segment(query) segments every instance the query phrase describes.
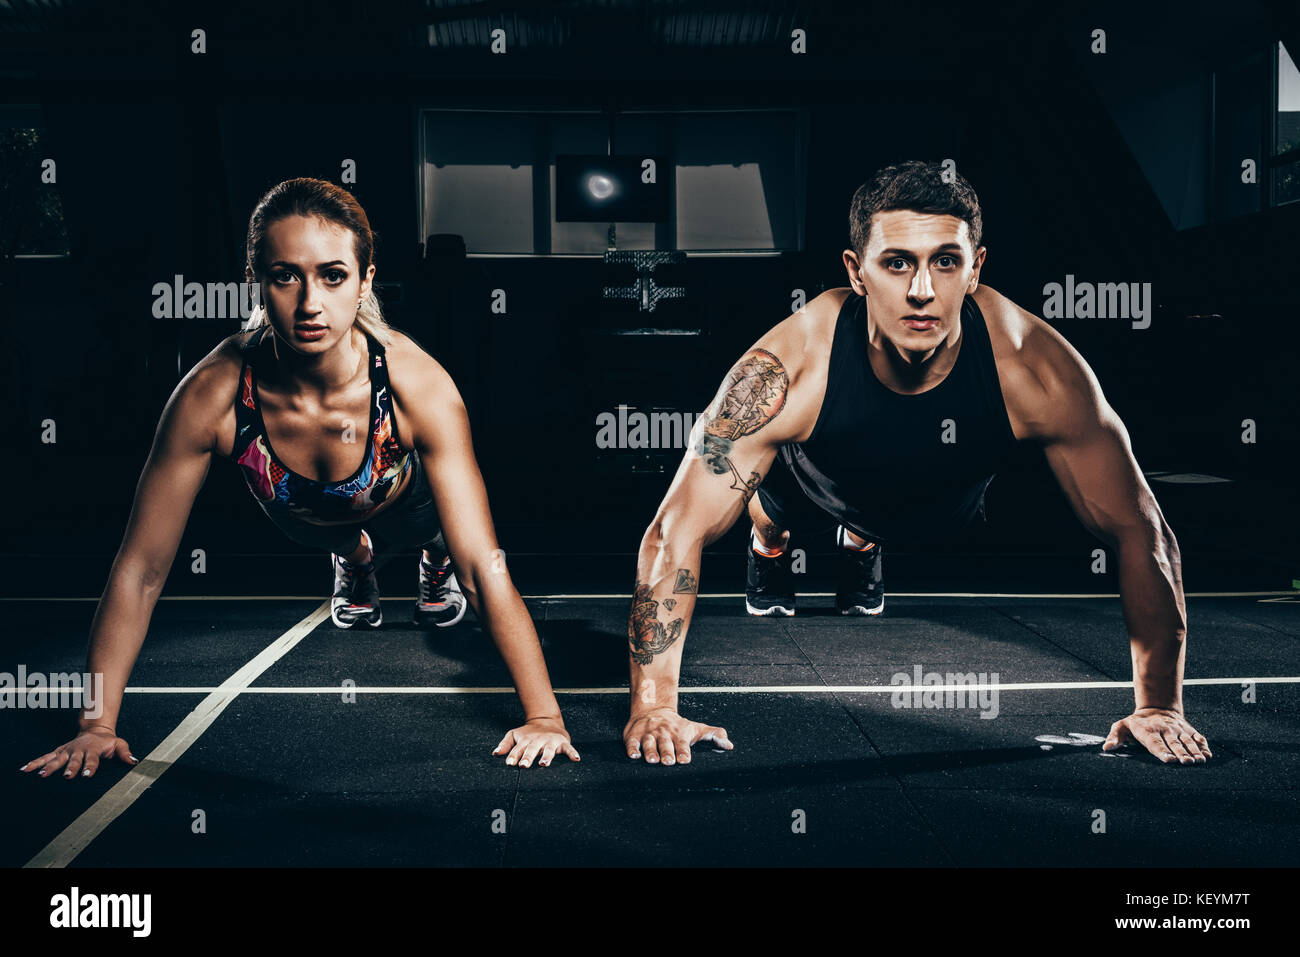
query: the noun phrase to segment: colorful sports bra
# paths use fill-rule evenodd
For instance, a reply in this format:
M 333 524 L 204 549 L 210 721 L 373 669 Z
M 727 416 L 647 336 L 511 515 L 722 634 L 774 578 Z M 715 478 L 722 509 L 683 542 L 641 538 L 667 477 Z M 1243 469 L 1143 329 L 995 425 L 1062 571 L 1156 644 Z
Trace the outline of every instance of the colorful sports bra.
M 236 437 L 232 453 L 252 494 L 269 516 L 286 515 L 311 524 L 324 525 L 357 523 L 367 517 L 397 489 L 404 486 L 406 477 L 413 465 L 413 453 L 402 450 L 394 434 L 392 406 L 383 346 L 367 335 L 371 389 L 370 416 L 366 453 L 360 468 L 350 477 L 338 483 L 319 482 L 291 472 L 275 455 L 265 430 L 253 370 L 271 327 L 265 326 L 253 333 L 242 349 L 244 358 L 236 407 Z

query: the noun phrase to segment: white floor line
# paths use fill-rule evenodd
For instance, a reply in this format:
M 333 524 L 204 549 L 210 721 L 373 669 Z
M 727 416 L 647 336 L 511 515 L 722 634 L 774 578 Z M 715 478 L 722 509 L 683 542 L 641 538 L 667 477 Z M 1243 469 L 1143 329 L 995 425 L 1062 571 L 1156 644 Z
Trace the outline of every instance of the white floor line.
M 347 687 L 337 685 L 289 687 L 252 686 L 243 689 L 242 694 L 272 694 L 287 695 L 396 694 L 401 695 L 516 694 L 514 687 L 373 686 Z M 775 685 L 771 686 L 704 686 L 682 687 L 678 691 L 683 694 L 740 693 L 887 693 L 920 691 L 943 686 L 881 685 Z M 997 683 L 998 691 L 1120 689 L 1133 687 L 1132 681 L 1078 681 L 1074 682 L 1041 682 Z M 1264 684 L 1300 684 L 1300 676 L 1268 676 L 1264 677 L 1225 677 L 1184 679 L 1184 686 Z M 220 690 L 206 687 L 128 687 L 125 692 L 140 694 L 200 694 Z M 628 686 L 605 687 L 554 688 L 555 694 L 628 694 Z
M 984 598 L 1007 599 L 1119 599 L 1120 593 L 988 593 L 966 592 L 888 592 L 890 598 Z M 161 596 L 160 601 L 321 601 L 322 595 L 309 595 Z M 1186 598 L 1239 597 L 1300 597 L 1300 592 L 1293 590 L 1280 591 L 1243 591 L 1185 592 Z M 600 594 L 549 594 L 521 595 L 524 599 L 547 600 L 612 599 L 631 600 L 631 593 L 604 593 Z M 98 602 L 100 597 L 0 597 L 0 602 Z M 744 593 L 707 593 L 696 596 L 700 598 L 745 598 Z M 398 596 L 384 595 L 381 600 L 397 602 L 414 602 L 415 596 Z M 835 593 L 819 593 L 800 593 L 800 597 L 815 598 L 833 598 Z
M 64 868 L 116 818 L 120 815 L 191 746 L 239 694 L 330 615 L 330 603 L 327 601 L 265 648 L 219 686 L 209 690 L 208 696 L 146 757 L 30 860 L 25 868 Z

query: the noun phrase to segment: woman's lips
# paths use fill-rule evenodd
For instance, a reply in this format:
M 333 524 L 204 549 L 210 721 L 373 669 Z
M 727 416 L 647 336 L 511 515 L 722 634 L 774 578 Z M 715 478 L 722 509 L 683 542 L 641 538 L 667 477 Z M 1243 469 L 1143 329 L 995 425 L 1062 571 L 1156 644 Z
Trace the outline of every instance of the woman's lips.
M 296 324 L 294 327 L 295 334 L 301 339 L 308 340 L 318 340 L 328 333 L 328 329 L 325 325 L 311 324 Z

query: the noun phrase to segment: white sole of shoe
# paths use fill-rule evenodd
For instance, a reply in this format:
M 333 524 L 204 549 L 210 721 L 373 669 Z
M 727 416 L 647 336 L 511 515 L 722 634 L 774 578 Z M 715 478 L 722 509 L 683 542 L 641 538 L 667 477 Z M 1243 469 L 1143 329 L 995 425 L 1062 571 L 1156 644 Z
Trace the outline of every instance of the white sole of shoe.
M 746 600 L 746 607 L 749 614 L 756 617 L 792 617 L 796 614 L 794 608 L 788 608 L 782 605 L 776 605 L 766 610 L 757 609 Z
M 841 609 L 841 614 L 845 616 L 876 616 L 882 614 L 884 607 L 884 602 L 882 597 L 881 604 L 875 608 L 869 609 L 858 604 L 847 609 Z
M 359 618 L 349 621 L 342 620 L 338 614 L 340 608 L 346 607 L 346 605 L 331 606 L 331 619 L 336 627 L 345 630 L 350 630 L 360 625 L 373 629 L 382 626 L 382 609 L 376 609 L 374 620 Z

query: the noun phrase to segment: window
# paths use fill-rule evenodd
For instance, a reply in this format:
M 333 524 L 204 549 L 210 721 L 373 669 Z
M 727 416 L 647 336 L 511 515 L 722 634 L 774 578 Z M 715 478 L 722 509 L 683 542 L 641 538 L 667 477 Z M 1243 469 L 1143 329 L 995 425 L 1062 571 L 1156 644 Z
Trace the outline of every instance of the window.
M 1279 205 L 1300 200 L 1300 70 L 1283 44 L 1277 43 L 1275 66 L 1275 108 L 1273 117 L 1271 168 L 1272 205 Z
M 612 237 L 618 250 L 652 249 L 740 254 L 802 249 L 805 193 L 803 115 L 796 110 L 624 111 L 612 118 L 600 112 L 554 112 L 426 110 L 421 115 L 422 237 L 439 232 L 463 235 L 468 255 L 603 255 Z M 561 154 L 610 154 L 646 154 L 672 157 L 670 219 L 667 223 L 558 223 L 555 219 L 555 156 Z

